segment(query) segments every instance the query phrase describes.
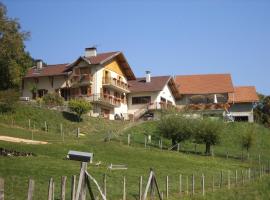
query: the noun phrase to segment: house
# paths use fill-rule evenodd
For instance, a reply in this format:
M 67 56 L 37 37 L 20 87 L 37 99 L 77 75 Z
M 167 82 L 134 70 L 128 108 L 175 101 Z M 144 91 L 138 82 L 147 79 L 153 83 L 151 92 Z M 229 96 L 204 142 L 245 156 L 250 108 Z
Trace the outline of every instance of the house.
M 228 100 L 231 106 L 230 105 L 229 111 L 233 117 L 235 121 L 243 121 L 254 122 L 253 112 L 254 104 L 259 101 L 259 98 L 257 94 L 256 89 L 254 86 L 242 86 L 238 87 L 234 87 L 234 92 L 229 94 L 229 100 Z
M 178 105 L 201 104 L 222 103 L 228 103 L 229 94 L 234 91 L 232 80 L 230 74 L 203 74 L 201 75 L 181 75 L 175 76 L 175 81 L 178 87 L 179 92 L 181 97 L 177 101 Z
M 134 119 L 138 119 L 144 114 L 146 113 L 154 115 L 154 118 L 157 117 L 157 111 L 175 106 L 175 100 L 179 95 L 177 88 L 174 81 L 173 77 L 169 76 L 157 76 L 151 77 L 151 74 L 148 70 L 145 77 L 141 78 L 136 78 L 138 79 L 128 81 L 130 92 L 128 95 L 128 113 L 133 115 Z
M 96 48 L 85 48 L 85 55 L 80 57 L 70 64 L 50 65 L 44 66 L 40 60 L 37 65 L 29 70 L 23 80 L 22 89 L 24 97 L 36 98 L 36 96 L 41 97 L 48 92 L 56 92 L 67 100 L 71 98 L 83 98 L 89 100 L 93 105 L 93 110 L 91 114 L 94 116 L 102 116 L 109 119 L 113 119 L 117 116 L 125 117 L 128 111 L 127 102 L 127 94 L 131 92 L 128 87 L 128 81 L 136 79 L 134 74 L 122 52 L 110 52 L 97 54 Z M 36 91 L 30 90 L 35 86 L 37 90 Z

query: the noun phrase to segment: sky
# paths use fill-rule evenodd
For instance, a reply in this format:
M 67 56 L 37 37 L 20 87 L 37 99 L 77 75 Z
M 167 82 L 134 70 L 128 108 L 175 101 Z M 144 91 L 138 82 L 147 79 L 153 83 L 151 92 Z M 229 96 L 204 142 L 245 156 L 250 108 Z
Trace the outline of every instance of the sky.
M 2 0 L 8 10 L 8 17 L 18 18 L 23 30 L 31 32 L 31 37 L 26 43 L 26 48 L 35 59 L 42 59 L 48 64 L 67 63 L 72 62 L 84 53 L 84 48 L 96 46 L 98 53 L 112 51 L 122 51 L 137 77 L 144 76 L 146 70 L 150 70 L 153 75 L 177 75 L 223 73 L 231 73 L 234 85 L 238 86 L 249 85 L 254 85 L 260 93 L 270 95 L 270 0 L 264 0 L 152 0 L 100 0 L 96 1 L 86 0 Z

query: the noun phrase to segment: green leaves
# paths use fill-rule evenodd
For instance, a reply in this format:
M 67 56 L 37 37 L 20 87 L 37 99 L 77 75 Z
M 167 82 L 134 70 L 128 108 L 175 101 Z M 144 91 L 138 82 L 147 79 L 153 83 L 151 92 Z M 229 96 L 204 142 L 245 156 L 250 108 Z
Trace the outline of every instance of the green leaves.
M 87 100 L 83 99 L 74 99 L 70 100 L 68 105 L 70 110 L 73 112 L 75 112 L 77 115 L 80 122 L 80 120 L 82 115 L 87 113 L 88 112 L 92 109 L 92 105 Z

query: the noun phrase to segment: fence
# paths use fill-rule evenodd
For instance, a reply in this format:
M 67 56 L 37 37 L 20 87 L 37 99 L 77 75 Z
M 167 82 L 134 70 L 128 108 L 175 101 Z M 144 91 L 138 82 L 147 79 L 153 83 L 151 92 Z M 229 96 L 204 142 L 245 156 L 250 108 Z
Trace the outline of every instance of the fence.
M 107 176 L 105 173 L 102 178 L 101 185 L 87 170 L 87 163 L 82 163 L 79 176 L 71 176 L 71 187 L 70 189 L 71 193 L 67 196 L 66 188 L 68 179 L 65 175 L 61 177 L 60 189 L 60 194 L 55 193 L 57 186 L 53 178 L 49 178 L 47 197 L 48 200 L 52 200 L 59 196 L 61 200 L 65 200 L 67 198 L 73 200 L 84 200 L 89 199 L 93 200 L 100 199 L 104 200 L 109 199 L 120 199 L 124 200 L 129 199 L 132 197 L 137 199 L 146 200 L 149 195 L 151 200 L 156 197 L 161 200 L 163 199 L 178 198 L 186 196 L 204 196 L 208 193 L 216 191 L 220 189 L 231 189 L 239 186 L 243 186 L 247 183 L 250 183 L 263 178 L 264 176 L 269 174 L 269 168 L 264 165 L 259 166 L 259 168 L 251 168 L 232 171 L 220 171 L 218 176 L 208 173 L 203 173 L 199 175 L 195 173 L 189 174 L 179 174 L 177 182 L 172 180 L 172 177 L 167 176 L 163 179 L 158 179 L 158 175 L 155 174 L 153 169 L 150 169 L 149 175 L 144 184 L 143 178 L 141 175 L 138 179 L 138 189 L 136 195 L 134 197 L 134 193 L 129 191 L 130 187 L 126 176 L 122 177 L 121 194 L 115 195 L 113 196 L 108 193 L 115 190 L 116 185 L 113 185 L 114 188 L 107 188 L 108 182 Z M 35 198 L 36 184 L 35 180 L 29 179 L 28 183 L 27 200 L 31 200 Z M 3 178 L 0 178 L 0 200 L 4 200 L 5 194 L 4 188 L 5 183 Z M 127 194 L 132 193 L 131 196 Z

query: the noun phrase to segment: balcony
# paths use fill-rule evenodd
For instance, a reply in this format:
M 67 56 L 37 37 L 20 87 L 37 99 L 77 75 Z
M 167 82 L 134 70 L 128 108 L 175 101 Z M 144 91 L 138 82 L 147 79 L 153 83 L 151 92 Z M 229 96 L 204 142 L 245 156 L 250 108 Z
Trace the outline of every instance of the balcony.
M 116 78 L 106 77 L 108 78 L 103 78 L 102 81 L 103 87 L 109 88 L 117 91 L 121 93 L 128 93 L 130 92 L 128 88 L 128 84 L 122 81 L 116 79 Z
M 112 108 L 117 107 L 119 107 L 121 104 L 121 99 L 116 97 L 112 95 L 101 93 L 96 93 L 98 94 L 93 94 L 87 97 L 84 98 L 90 101 L 90 102 L 95 103 L 108 107 Z
M 154 103 L 150 103 L 148 106 L 148 110 L 163 110 L 176 108 L 175 106 L 170 103 L 162 102 L 152 102 Z
M 73 76 L 70 81 L 71 85 L 71 87 L 87 86 L 88 85 L 92 84 L 92 76 L 89 74 L 82 74 L 80 75 L 73 75 Z

